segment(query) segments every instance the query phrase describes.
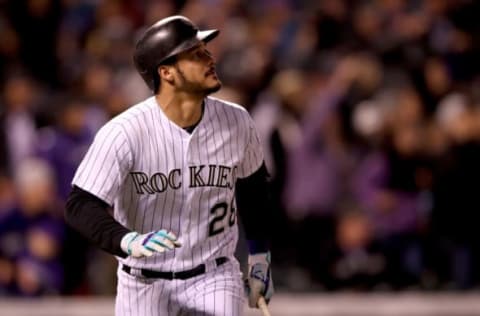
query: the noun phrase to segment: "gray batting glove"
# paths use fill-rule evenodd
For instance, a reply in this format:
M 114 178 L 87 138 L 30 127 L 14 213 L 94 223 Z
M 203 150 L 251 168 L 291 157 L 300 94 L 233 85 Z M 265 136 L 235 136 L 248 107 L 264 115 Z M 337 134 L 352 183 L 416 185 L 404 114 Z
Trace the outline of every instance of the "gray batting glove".
M 270 261 L 270 253 L 261 253 L 248 256 L 248 275 L 246 285 L 249 305 L 252 309 L 258 307 L 257 302 L 262 295 L 267 303 L 268 303 L 274 292 L 273 281 L 271 276 Z
M 181 246 L 181 242 L 177 241 L 177 237 L 171 232 L 167 232 L 166 230 L 158 230 L 160 231 L 155 231 L 142 235 L 136 232 L 127 233 L 121 240 L 121 249 L 130 256 L 138 258 L 139 257 L 150 257 L 156 252 L 161 253 Z

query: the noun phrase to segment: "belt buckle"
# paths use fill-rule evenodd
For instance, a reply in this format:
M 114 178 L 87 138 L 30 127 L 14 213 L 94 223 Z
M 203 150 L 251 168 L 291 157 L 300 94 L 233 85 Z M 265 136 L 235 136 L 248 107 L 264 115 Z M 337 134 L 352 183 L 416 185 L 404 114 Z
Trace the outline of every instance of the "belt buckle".
M 173 271 L 171 273 L 171 278 L 172 280 L 177 279 L 177 272 Z
M 146 278 L 143 273 L 142 269 L 134 268 L 130 268 L 130 270 L 129 274 L 135 277 L 135 278 L 146 279 Z
M 214 271 L 216 269 L 217 265 L 216 261 L 214 260 L 210 260 L 206 261 L 204 265 L 205 267 L 205 273 L 207 273 L 211 271 Z

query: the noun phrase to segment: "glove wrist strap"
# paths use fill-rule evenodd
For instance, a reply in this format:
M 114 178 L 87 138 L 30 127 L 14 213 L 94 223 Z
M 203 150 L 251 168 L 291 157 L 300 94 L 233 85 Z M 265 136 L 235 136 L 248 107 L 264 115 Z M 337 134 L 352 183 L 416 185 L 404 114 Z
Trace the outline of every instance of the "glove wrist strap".
M 265 264 L 270 264 L 271 261 L 271 257 L 270 252 L 265 252 L 267 253 L 261 253 L 250 255 L 248 257 L 248 263 L 249 265 L 253 265 L 258 263 Z
M 131 245 L 134 240 L 139 236 L 139 233 L 135 232 L 132 232 L 128 233 L 122 238 L 121 243 L 121 247 L 123 251 L 129 255 L 133 254 L 132 253 Z

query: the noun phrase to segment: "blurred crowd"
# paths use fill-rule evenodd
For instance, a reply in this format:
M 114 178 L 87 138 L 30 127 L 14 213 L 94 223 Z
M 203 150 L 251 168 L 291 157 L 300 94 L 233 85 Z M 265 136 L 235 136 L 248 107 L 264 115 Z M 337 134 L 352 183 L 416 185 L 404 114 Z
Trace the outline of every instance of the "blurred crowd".
M 480 217 L 480 195 L 476 189 L 480 176 L 480 2 L 471 0 L 182 0 L 57 0 L 0 0 L 0 221 L 0 294 L 21 296 L 110 294 L 115 289 L 115 258 L 95 249 L 63 222 L 63 208 L 73 174 L 100 125 L 150 94 L 131 62 L 136 35 L 158 19 L 174 14 L 186 15 L 202 27 L 220 28 L 221 35 L 208 45 L 217 60 L 217 70 L 224 85 L 216 96 L 244 105 L 256 121 L 271 176 L 274 207 L 272 250 L 275 282 L 279 290 L 468 290 L 480 287 L 480 238 L 477 229 Z

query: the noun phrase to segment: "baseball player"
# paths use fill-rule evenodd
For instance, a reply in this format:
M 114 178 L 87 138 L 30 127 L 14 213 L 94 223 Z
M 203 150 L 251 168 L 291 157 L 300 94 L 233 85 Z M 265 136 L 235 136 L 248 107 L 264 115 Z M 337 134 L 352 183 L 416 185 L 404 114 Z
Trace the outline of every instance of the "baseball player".
M 269 210 L 267 174 L 259 141 L 251 118 L 241 106 L 207 96 L 222 87 L 215 71 L 215 62 L 205 45 L 219 34 L 218 30 L 201 30 L 184 16 L 172 16 L 159 21 L 144 32 L 135 46 L 134 61 L 137 69 L 154 95 L 128 109 L 104 125 L 98 132 L 86 155 L 77 170 L 72 182 L 73 188 L 67 201 L 65 216 L 68 223 L 101 248 L 115 255 L 119 262 L 115 315 L 155 316 L 166 315 L 241 315 L 244 303 L 244 288 L 238 261 L 233 257 L 238 237 L 237 210 L 244 225 L 249 248 L 247 284 L 249 306 L 255 307 L 262 296 L 268 301 L 273 294 L 268 243 Z

